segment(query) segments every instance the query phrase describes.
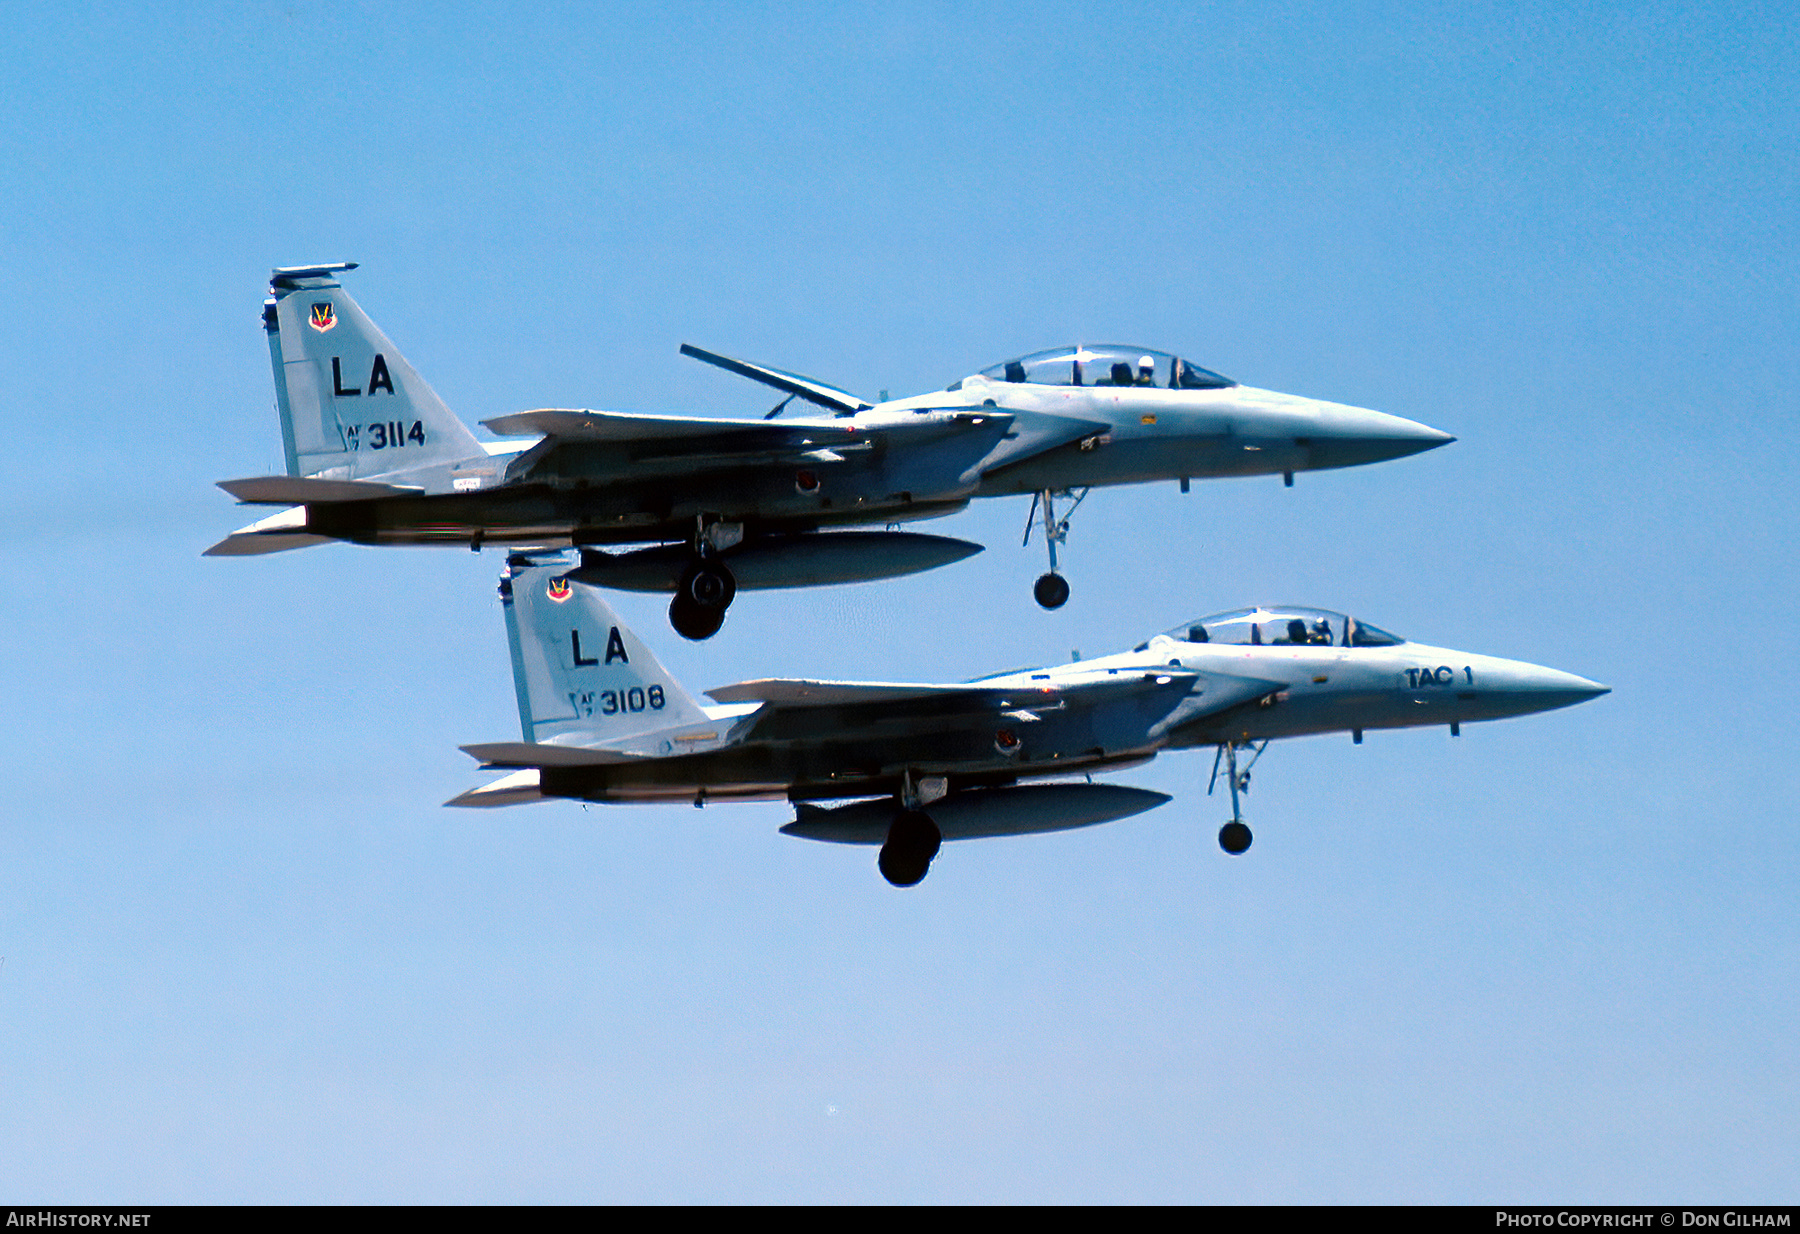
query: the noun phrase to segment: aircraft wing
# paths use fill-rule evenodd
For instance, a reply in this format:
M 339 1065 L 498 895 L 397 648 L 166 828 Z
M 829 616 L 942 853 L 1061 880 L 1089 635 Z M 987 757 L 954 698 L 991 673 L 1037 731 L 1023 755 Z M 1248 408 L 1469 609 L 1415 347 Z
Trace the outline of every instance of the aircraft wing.
M 749 450 L 824 448 L 854 444 L 867 435 L 852 425 L 838 425 L 818 422 L 788 423 L 708 417 L 687 417 L 586 410 L 536 409 L 482 421 L 483 426 L 500 436 L 538 435 L 571 441 L 620 444 L 665 443 L 701 440 L 710 448 L 725 440 Z
M 1106 698 L 1176 685 L 1186 688 L 1203 675 L 1179 670 L 1131 670 L 1082 676 L 1015 681 L 1004 686 L 981 683 L 939 684 L 831 681 L 804 679 L 758 679 L 707 691 L 708 697 L 719 703 L 759 702 L 784 709 L 882 704 L 905 711 L 910 703 L 947 711 L 1029 708 L 1062 703 L 1092 703 Z M 1264 693 L 1280 688 L 1278 683 L 1268 685 Z
M 1129 694 L 1157 690 L 1181 690 L 1186 696 L 1178 708 L 1181 722 L 1222 711 L 1285 689 L 1283 682 L 1216 673 L 1148 667 L 1051 678 L 1047 676 L 997 686 L 983 683 L 943 684 L 832 681 L 805 679 L 757 679 L 707 691 L 707 696 L 719 703 L 759 702 L 781 710 L 880 704 L 902 711 L 918 708 L 948 712 L 1000 709 L 1029 709 L 1051 705 L 1086 705 Z
M 873 404 L 839 388 L 799 375 L 738 360 L 683 343 L 680 353 L 801 398 L 816 405 L 843 413 L 852 413 L 870 408 Z
M 698 470 L 789 464 L 809 466 L 842 463 L 852 451 L 874 449 L 876 441 L 891 447 L 912 448 L 954 439 L 964 442 L 972 457 L 986 453 L 1010 426 L 1012 414 L 988 409 L 956 408 L 891 417 L 875 424 L 817 419 L 778 422 L 707 417 L 685 417 L 582 410 L 540 409 L 483 421 L 484 425 L 499 435 L 540 434 L 544 438 L 512 464 L 508 474 L 525 474 L 562 448 L 612 444 L 623 451 L 634 474 L 686 475 Z
M 420 487 L 394 485 L 372 481 L 318 479 L 309 477 L 268 476 L 218 482 L 218 486 L 245 504 L 301 505 L 308 503 L 349 502 L 376 498 L 415 495 L 425 491 Z
M 815 707 L 945 700 L 965 697 L 971 700 L 999 699 L 1019 692 L 963 684 L 943 685 L 904 683 L 850 682 L 803 679 L 758 679 L 706 691 L 708 697 L 719 703 L 761 702 L 790 707 Z

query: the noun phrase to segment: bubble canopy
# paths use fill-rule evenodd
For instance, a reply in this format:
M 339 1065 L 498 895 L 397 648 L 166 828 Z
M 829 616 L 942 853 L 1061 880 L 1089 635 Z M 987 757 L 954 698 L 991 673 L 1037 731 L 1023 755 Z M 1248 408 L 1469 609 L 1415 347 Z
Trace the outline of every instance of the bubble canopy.
M 1039 352 L 984 369 L 980 375 L 989 381 L 1062 386 L 1138 387 L 1189 390 L 1227 389 L 1238 383 L 1174 355 L 1128 345 L 1106 344 L 1057 348 Z
M 1393 646 L 1406 640 L 1344 614 L 1313 608 L 1283 607 L 1236 610 L 1196 619 L 1164 632 L 1163 636 L 1177 641 L 1234 645 L 1294 645 L 1366 647 Z

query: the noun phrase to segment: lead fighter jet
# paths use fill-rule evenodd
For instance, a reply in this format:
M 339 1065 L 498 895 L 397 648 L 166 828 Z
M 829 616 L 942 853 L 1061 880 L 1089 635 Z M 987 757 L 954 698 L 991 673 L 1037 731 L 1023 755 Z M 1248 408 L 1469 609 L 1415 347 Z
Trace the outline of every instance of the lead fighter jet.
M 1143 763 L 1164 750 L 1215 746 L 1214 783 L 1223 764 L 1233 810 L 1218 839 L 1226 852 L 1241 855 L 1252 841 L 1239 806 L 1254 762 L 1273 738 L 1350 731 L 1359 743 L 1365 729 L 1444 725 L 1456 736 L 1462 723 L 1522 715 L 1571 705 L 1608 692 L 1594 681 L 1536 665 L 1412 643 L 1342 614 L 1299 608 L 1250 608 L 1190 622 L 1112 657 L 952 684 L 757 679 L 708 692 L 710 707 L 689 696 L 593 589 L 570 581 L 566 565 L 514 557 L 500 580 L 523 740 L 463 747 L 486 767 L 508 773 L 450 801 L 455 806 L 500 806 L 553 798 L 612 803 L 788 799 L 798 814 L 783 832 L 816 840 L 880 846 L 878 869 L 895 886 L 920 882 L 943 841 L 1060 830 L 1132 816 L 1170 799 L 1147 789 L 1066 779 Z
M 1033 588 L 1039 604 L 1056 609 L 1070 593 L 1056 561 L 1073 510 L 1091 486 L 1273 474 L 1359 465 L 1413 454 L 1454 440 L 1437 429 L 1380 412 L 1244 387 L 1175 356 L 1136 347 L 1082 346 L 1042 352 L 993 367 L 940 391 L 875 404 L 818 381 L 684 345 L 683 353 L 773 387 L 786 397 L 762 420 L 557 409 L 526 411 L 482 422 L 497 435 L 531 440 L 483 444 L 446 406 L 340 286 L 341 264 L 275 269 L 264 314 L 288 474 L 221 482 L 241 503 L 284 507 L 209 548 L 208 555 L 259 554 L 326 542 L 581 547 L 577 580 L 620 589 L 671 592 L 670 623 L 688 639 L 715 634 L 737 590 L 814 585 L 898 576 L 960 560 L 982 547 L 966 541 L 907 532 L 837 530 L 943 516 L 979 497 L 1033 495 L 1026 539 L 1040 516 L 1050 567 Z M 830 414 L 773 419 L 796 398 Z M 606 552 L 599 545 L 646 545 L 635 552 Z

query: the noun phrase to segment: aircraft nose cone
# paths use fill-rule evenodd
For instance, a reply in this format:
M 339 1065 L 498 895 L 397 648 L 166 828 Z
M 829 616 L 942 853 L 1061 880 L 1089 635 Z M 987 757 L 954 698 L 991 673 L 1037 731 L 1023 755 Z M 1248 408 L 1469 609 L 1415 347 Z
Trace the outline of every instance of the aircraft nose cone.
M 1456 440 L 1454 436 L 1425 424 L 1402 417 L 1367 409 L 1340 406 L 1331 408 L 1324 416 L 1321 430 L 1310 443 L 1314 468 L 1346 467 L 1407 457 L 1448 444 Z
M 1530 672 L 1522 673 L 1506 692 L 1516 714 L 1546 711 L 1574 705 L 1611 692 L 1610 687 L 1573 674 L 1532 665 Z

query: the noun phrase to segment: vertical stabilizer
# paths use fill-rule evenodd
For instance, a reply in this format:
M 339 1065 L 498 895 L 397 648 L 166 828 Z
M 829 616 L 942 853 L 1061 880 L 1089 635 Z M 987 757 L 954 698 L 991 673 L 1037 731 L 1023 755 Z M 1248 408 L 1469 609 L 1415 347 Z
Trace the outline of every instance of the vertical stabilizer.
M 354 264 L 276 269 L 264 312 L 289 475 L 357 480 L 483 456 L 482 447 L 339 284 L 336 275 Z
M 516 557 L 502 576 L 500 591 L 505 612 L 524 741 L 542 743 L 559 738 L 595 745 L 678 726 L 708 721 L 704 710 L 661 665 L 647 647 L 624 625 L 596 589 L 566 579 L 567 564 L 541 565 Z

